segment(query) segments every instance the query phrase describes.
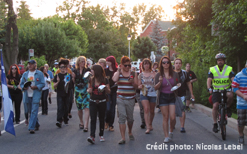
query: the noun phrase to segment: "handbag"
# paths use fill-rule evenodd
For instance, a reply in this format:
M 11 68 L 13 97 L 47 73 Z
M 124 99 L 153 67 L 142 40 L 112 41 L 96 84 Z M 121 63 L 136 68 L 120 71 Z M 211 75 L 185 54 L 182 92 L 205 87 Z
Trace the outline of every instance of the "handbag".
M 181 117 L 182 117 L 182 113 L 184 109 L 184 105 L 181 99 L 175 92 L 174 90 L 175 100 L 175 112 L 176 116 Z M 166 80 L 171 87 L 172 89 L 172 87 L 168 79 L 165 77 Z

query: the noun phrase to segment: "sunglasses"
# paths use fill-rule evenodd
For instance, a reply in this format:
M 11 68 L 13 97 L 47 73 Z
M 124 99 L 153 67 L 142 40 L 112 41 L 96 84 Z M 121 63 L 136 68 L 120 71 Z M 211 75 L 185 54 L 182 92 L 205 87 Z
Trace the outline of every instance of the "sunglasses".
M 131 67 L 130 63 L 129 65 L 124 65 L 124 67 Z
M 13 66 L 12 70 L 15 69 L 16 70 L 18 68 L 14 67 Z
M 66 66 L 62 66 L 60 67 L 61 69 L 66 68 Z
M 170 64 L 170 62 L 168 61 L 165 61 L 161 63 L 165 64 Z

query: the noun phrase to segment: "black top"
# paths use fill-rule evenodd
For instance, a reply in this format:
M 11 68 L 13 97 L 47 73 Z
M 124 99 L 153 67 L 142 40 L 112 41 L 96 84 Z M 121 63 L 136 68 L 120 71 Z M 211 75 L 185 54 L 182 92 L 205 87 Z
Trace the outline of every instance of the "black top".
M 180 70 L 182 71 L 178 72 L 179 78 L 181 83 L 181 87 L 179 88 L 178 89 L 178 95 L 179 97 L 186 96 L 186 90 L 189 90 L 187 85 L 187 81 L 188 83 L 190 81 L 188 73 L 184 70 Z
M 71 75 L 67 73 L 63 74 L 62 73 L 58 73 L 57 75 L 55 75 L 53 82 L 56 83 L 57 81 L 57 76 L 58 74 L 60 81 L 57 86 L 57 95 L 62 96 L 69 96 L 69 92 L 68 90 L 68 93 L 66 93 L 65 88 L 65 82 L 64 80 L 65 76 L 70 75 L 70 77 L 69 90 L 70 90 L 71 88 L 72 90 L 72 77 Z
M 10 75 L 7 75 L 8 83 L 9 85 L 18 86 L 20 82 L 21 76 L 21 75 L 14 77 L 10 77 Z M 16 90 L 12 89 L 13 88 L 8 88 L 11 95 L 12 94 L 18 94 L 22 92 L 21 90 L 17 88 Z
M 114 71 L 110 71 L 108 67 L 106 70 L 105 68 L 105 73 L 107 78 L 109 81 L 110 87 L 112 87 L 113 86 L 115 87 L 111 88 L 111 93 L 116 93 L 117 89 L 117 86 L 114 86 L 115 84 L 115 83 L 112 79 L 113 76 L 115 72 Z
M 81 75 L 79 69 L 74 69 L 73 71 L 75 74 L 75 86 L 80 83 L 84 83 L 84 81 L 83 77 L 86 72 L 91 71 L 90 68 L 84 68 L 82 72 L 82 73 Z
M 188 75 L 190 80 L 196 79 L 197 78 L 194 72 L 192 71 L 187 72 Z M 193 83 L 192 84 L 193 86 Z
M 96 87 L 93 83 L 92 88 L 92 93 L 90 98 L 94 100 L 101 100 L 106 99 L 107 96 L 105 90 L 103 92 L 99 92 L 98 89 L 99 86 L 102 85 L 110 84 L 109 83 L 109 81 L 106 77 L 105 79 L 105 83 L 101 83 L 101 84 L 97 86 Z

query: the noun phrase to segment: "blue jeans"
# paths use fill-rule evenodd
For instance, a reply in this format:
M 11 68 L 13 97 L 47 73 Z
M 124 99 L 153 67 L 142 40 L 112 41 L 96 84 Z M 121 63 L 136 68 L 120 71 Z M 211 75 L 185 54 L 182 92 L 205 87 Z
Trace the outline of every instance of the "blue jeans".
M 106 111 L 106 115 L 105 122 L 109 124 L 109 127 L 113 127 L 113 125 L 115 117 L 115 112 L 116 102 L 116 98 L 117 94 L 115 93 L 110 93 L 112 94 L 108 94 L 108 99 Z
M 35 130 L 35 127 L 39 127 L 40 126 L 38 121 L 38 117 L 39 103 L 33 103 L 33 97 L 28 97 L 28 101 L 27 105 L 28 107 L 28 111 L 31 112 L 30 115 L 30 117 L 28 129 L 31 130 Z

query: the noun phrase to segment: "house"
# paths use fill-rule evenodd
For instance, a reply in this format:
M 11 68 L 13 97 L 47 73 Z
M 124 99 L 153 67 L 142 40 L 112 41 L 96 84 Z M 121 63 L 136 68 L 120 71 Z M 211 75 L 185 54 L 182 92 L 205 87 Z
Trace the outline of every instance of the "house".
M 176 28 L 173 24 L 172 26 L 172 21 L 158 21 L 158 23 L 160 26 L 162 31 L 160 32 L 164 35 L 162 36 L 165 36 L 164 41 L 164 46 L 168 46 L 168 41 L 167 36 L 166 38 L 169 28 L 170 30 Z M 146 36 L 150 37 L 151 34 L 153 29 L 153 25 L 154 25 L 156 21 L 155 20 L 151 20 L 145 28 L 140 34 L 141 39 L 143 37 L 148 37 Z M 168 51 L 167 55 L 168 53 L 168 57 L 169 55 L 172 61 L 174 58 L 175 52 L 173 48 L 171 51 L 170 49 L 170 54 Z M 170 42 L 171 44 L 171 41 Z

